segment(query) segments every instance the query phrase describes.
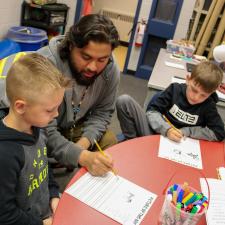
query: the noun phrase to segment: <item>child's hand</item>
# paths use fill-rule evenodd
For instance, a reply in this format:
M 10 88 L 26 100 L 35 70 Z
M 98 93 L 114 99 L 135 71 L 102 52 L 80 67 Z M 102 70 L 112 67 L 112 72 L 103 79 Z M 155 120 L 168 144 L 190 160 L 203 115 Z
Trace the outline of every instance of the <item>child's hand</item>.
M 48 218 L 43 220 L 43 225 L 52 225 L 53 219 L 52 221 L 52 217 L 50 217 Z
M 167 137 L 171 140 L 176 142 L 180 142 L 183 137 L 183 134 L 181 130 L 173 128 L 170 128 L 167 132 Z
M 52 198 L 50 202 L 50 206 L 53 213 L 54 215 L 57 208 L 59 202 L 59 198 Z

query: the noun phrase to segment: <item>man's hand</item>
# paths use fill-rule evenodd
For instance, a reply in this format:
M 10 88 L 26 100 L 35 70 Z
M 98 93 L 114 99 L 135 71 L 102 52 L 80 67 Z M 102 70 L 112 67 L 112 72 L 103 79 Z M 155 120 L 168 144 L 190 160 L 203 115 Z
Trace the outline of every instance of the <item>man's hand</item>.
M 167 137 L 171 140 L 176 142 L 180 142 L 183 137 L 183 134 L 181 130 L 173 128 L 169 128 L 171 129 L 168 129 L 167 133 Z
M 52 221 L 52 217 L 48 217 L 48 218 L 43 220 L 43 225 L 52 225 L 53 219 Z
M 105 152 L 105 156 L 103 155 L 99 152 L 91 152 L 87 150 L 83 150 L 80 155 L 79 164 L 82 166 L 86 167 L 86 168 L 92 175 L 96 176 L 100 176 L 105 174 L 113 169 L 113 161 L 111 157 L 111 156 L 106 153 Z
M 59 202 L 59 198 L 52 198 L 50 201 L 50 206 L 53 213 L 54 215 L 57 208 Z

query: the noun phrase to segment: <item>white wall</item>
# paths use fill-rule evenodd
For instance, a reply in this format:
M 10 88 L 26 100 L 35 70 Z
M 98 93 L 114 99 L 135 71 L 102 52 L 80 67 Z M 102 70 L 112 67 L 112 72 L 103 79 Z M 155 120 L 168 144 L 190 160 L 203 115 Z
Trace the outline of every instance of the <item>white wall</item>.
M 120 37 L 120 40 L 124 42 L 129 42 L 130 38 L 130 32 L 133 26 L 133 23 L 132 18 L 134 18 L 138 1 L 139 0 L 125 0 L 127 1 L 115 0 L 111 1 L 105 0 L 95 0 L 93 6 L 93 8 L 92 12 L 95 13 L 101 13 L 101 10 L 106 10 L 105 15 L 109 16 L 117 29 Z M 123 15 L 128 16 L 127 19 L 123 19 L 125 18 L 118 15 Z M 117 13 L 114 16 L 109 12 Z
M 130 13 L 135 15 L 137 4 L 138 0 L 110 0 L 112 1 L 106 0 L 94 0 L 93 13 L 98 13 L 100 9 L 105 8 L 107 8 L 113 10 L 118 10 L 127 14 L 129 14 Z
M 66 4 L 69 8 L 67 20 L 66 31 L 71 27 L 69 26 L 72 26 L 74 22 L 75 13 L 77 2 L 77 0 L 58 0 L 57 3 L 62 3 Z
M 178 20 L 177 25 L 173 39 L 181 39 L 186 38 L 187 33 L 189 25 L 190 20 L 192 15 L 196 0 L 190 0 L 186 1 L 184 0 L 182 6 L 180 15 Z
M 1 1 L 0 8 L 0 13 L 1 17 L 0 24 L 0 39 L 3 39 L 7 33 L 8 29 L 13 26 L 17 26 L 20 25 L 21 3 L 22 5 L 23 0 L 4 0 L 6 1 Z

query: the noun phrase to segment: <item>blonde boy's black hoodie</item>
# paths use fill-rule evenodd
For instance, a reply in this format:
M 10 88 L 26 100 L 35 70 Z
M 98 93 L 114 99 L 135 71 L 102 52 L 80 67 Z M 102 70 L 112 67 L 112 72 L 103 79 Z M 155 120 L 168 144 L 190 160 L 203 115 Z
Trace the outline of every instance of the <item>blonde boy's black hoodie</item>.
M 44 131 L 37 128 L 33 128 L 33 136 L 7 127 L 0 120 L 0 198 L 0 225 L 43 225 L 43 220 L 51 215 L 51 211 L 49 205 L 50 199 L 54 197 L 58 197 L 58 186 L 54 181 L 49 169 L 48 164 L 46 143 L 46 139 Z

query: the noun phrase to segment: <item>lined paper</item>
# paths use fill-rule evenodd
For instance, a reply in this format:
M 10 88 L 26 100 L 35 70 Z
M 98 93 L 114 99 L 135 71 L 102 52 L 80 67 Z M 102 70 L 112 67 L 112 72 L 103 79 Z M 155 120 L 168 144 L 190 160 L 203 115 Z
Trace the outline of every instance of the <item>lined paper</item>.
M 157 196 L 153 193 L 123 178 L 119 176 L 116 176 L 110 172 L 106 176 L 100 177 L 96 177 L 87 172 L 85 175 L 84 175 L 66 190 L 66 192 L 74 197 L 107 216 L 124 225 L 136 225 L 140 224 L 146 214 L 154 202 Z

